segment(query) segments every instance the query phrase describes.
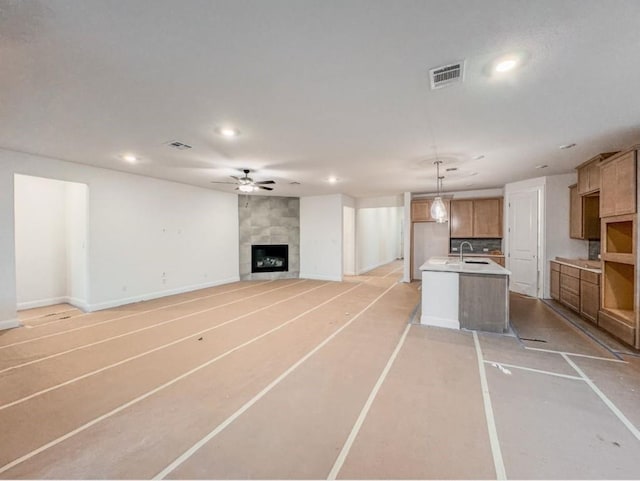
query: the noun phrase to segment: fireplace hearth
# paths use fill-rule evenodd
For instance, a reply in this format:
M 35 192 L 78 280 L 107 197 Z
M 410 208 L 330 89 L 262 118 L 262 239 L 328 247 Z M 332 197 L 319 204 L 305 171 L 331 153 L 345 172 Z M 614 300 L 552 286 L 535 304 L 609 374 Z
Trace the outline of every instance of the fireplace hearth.
M 251 273 L 288 271 L 288 244 L 272 244 L 268 245 L 251 245 Z

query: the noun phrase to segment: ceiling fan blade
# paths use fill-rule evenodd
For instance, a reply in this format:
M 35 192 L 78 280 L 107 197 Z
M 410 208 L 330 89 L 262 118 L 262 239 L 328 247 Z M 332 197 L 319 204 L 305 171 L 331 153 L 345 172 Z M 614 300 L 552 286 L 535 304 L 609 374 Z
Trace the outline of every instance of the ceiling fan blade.
M 265 187 L 261 185 L 257 185 L 258 188 L 261 189 L 270 191 L 274 190 L 273 188 L 269 187 Z
M 262 185 L 271 184 L 275 184 L 275 181 L 271 180 L 267 180 L 269 181 L 263 181 L 255 182 L 256 185 Z
M 218 181 L 212 181 L 209 183 L 226 184 L 230 184 L 235 185 L 238 183 L 234 182 Z

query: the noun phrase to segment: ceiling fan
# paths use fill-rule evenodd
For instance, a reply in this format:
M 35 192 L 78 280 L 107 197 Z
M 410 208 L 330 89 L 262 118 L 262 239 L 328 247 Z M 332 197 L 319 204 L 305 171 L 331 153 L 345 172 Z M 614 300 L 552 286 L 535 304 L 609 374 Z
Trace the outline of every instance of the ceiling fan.
M 243 169 L 244 177 L 230 176 L 232 178 L 236 180 L 236 182 L 229 182 L 213 181 L 210 183 L 227 184 L 233 184 L 237 185 L 236 190 L 246 193 L 254 192 L 260 189 L 270 191 L 274 189 L 271 187 L 266 187 L 264 185 L 275 184 L 275 181 L 271 180 L 255 182 L 249 175 L 250 171 L 249 169 Z

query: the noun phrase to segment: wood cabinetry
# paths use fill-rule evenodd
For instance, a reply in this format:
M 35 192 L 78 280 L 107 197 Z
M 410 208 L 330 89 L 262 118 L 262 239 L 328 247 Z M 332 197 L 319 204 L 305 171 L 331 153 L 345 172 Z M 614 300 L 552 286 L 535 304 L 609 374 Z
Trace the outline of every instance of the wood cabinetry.
M 570 199 L 570 237 L 576 239 L 600 239 L 599 196 L 594 195 L 586 196 L 579 195 L 577 184 L 569 187 Z
M 607 217 L 628 214 L 636 213 L 636 151 L 635 149 L 626 151 L 613 156 L 602 164 L 600 171 L 601 180 L 600 201 L 600 217 Z
M 600 169 L 603 162 L 606 159 L 617 153 L 618 152 L 611 152 L 607 153 L 602 153 L 585 162 L 576 168 L 578 176 L 577 192 L 580 196 L 600 191 Z
M 599 284 L 600 280 L 600 275 L 595 273 L 584 270 L 580 271 L 580 312 L 583 317 L 597 324 L 598 320 L 598 314 L 600 307 L 600 288 Z
M 490 199 L 478 199 L 452 200 L 450 206 L 450 237 L 455 238 L 502 238 L 502 198 L 492 198 Z
M 481 199 L 473 201 L 473 237 L 480 238 L 498 238 L 502 237 L 502 199 Z
M 433 199 L 413 199 L 411 203 L 411 218 L 412 222 L 433 222 L 437 221 L 431 216 L 431 206 L 433 202 Z M 443 200 L 448 213 L 450 208 L 448 200 Z
M 584 318 L 598 325 L 600 302 L 600 274 L 592 271 L 551 261 L 550 264 L 550 291 L 551 297 L 582 316 Z
M 451 200 L 450 219 L 450 236 L 456 238 L 469 238 L 473 237 L 473 200 Z
M 559 301 L 560 299 L 560 265 L 555 262 L 550 262 L 551 269 L 550 270 L 550 294 L 552 299 Z

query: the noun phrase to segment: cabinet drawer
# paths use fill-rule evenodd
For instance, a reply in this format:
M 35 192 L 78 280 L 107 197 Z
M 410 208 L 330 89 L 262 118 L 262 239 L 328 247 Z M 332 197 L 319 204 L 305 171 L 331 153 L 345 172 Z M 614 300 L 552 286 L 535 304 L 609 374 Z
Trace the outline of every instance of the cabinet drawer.
M 577 278 L 579 279 L 580 277 L 580 269 L 578 268 L 562 264 L 561 266 L 560 264 L 560 272 L 565 275 Z
M 571 292 L 561 287 L 560 294 L 560 301 L 575 311 L 580 312 L 580 304 L 579 295 Z
M 559 264 L 555 262 L 551 261 L 550 263 L 551 269 L 551 271 L 560 271 L 560 264 Z
M 600 280 L 600 274 L 584 270 L 581 270 L 580 275 L 581 280 L 584 281 L 589 282 L 593 284 L 599 284 Z
M 560 285 L 561 289 L 564 289 L 575 294 L 579 294 L 580 290 L 580 280 L 577 278 L 569 276 L 565 274 L 561 273 L 560 281 Z

